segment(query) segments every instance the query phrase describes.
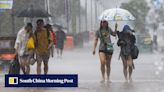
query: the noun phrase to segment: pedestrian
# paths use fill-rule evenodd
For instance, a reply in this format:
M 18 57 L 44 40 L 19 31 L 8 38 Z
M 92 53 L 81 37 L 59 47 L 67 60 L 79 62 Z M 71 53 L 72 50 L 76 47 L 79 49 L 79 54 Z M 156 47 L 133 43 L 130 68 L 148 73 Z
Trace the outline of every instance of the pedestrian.
M 94 44 L 93 50 L 93 54 L 94 56 L 96 52 L 96 48 L 98 41 L 99 40 L 100 40 L 99 51 L 99 56 L 101 65 L 102 81 L 100 82 L 104 83 L 105 81 L 105 71 L 107 75 L 107 82 L 110 82 L 110 78 L 111 64 L 111 60 L 113 53 L 113 45 L 111 39 L 111 34 L 112 36 L 116 36 L 117 25 L 116 27 L 115 25 L 115 31 L 113 32 L 111 28 L 108 26 L 108 22 L 104 20 L 102 21 L 101 21 L 99 30 L 97 31 L 96 32 Z
M 48 33 L 44 25 L 44 21 L 42 19 L 38 19 L 36 23 L 37 25 L 36 30 L 34 34 L 35 34 L 35 38 L 36 52 L 37 67 L 37 74 L 41 74 L 41 65 L 43 61 L 44 67 L 44 74 L 47 74 L 48 72 L 48 65 L 49 57 L 50 53 L 48 48 L 50 47 L 49 44 L 49 40 Z
M 29 74 L 30 72 L 30 58 L 29 58 L 31 55 L 33 50 L 31 50 L 35 48 L 29 49 L 27 48 L 26 45 L 30 36 L 31 36 L 32 32 L 32 25 L 31 23 L 27 23 L 25 27 L 24 27 L 18 32 L 14 48 L 15 48 L 16 52 L 17 56 L 18 55 L 20 66 L 24 74 Z
M 59 28 L 58 29 L 55 33 L 56 35 L 56 45 L 57 55 L 58 57 L 62 57 L 64 47 L 64 43 L 66 39 L 66 35 L 64 31 L 63 31 L 61 27 Z
M 131 78 L 134 67 L 134 65 L 132 55 L 133 51 L 132 53 L 132 46 L 133 48 L 136 41 L 136 39 L 134 35 L 133 34 L 133 30 L 131 30 L 131 28 L 127 25 L 125 25 L 123 29 L 123 31 L 119 32 L 117 30 L 117 34 L 119 39 L 117 43 L 118 47 L 119 45 L 121 49 L 120 54 L 123 64 L 123 70 L 124 76 L 127 82 L 129 81 L 127 80 L 132 81 L 132 78 Z
M 46 28 L 48 32 L 49 42 L 49 46 L 50 54 L 53 58 L 54 54 L 54 45 L 56 45 L 56 41 L 55 34 L 53 30 L 52 25 L 48 24 L 47 24 L 45 28 Z

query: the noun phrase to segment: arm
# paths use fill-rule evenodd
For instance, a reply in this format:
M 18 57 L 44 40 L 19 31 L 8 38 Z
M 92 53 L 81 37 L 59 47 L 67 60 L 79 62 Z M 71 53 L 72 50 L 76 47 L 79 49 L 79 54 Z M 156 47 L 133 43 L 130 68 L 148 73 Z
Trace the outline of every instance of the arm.
M 131 43 L 134 44 L 136 43 L 136 39 L 135 35 L 132 34 L 131 37 Z
M 17 37 L 15 43 L 14 50 L 15 48 L 15 53 L 18 53 L 18 51 L 20 43 L 21 37 L 20 36 L 20 32 L 18 32 Z
M 99 38 L 95 37 L 93 48 L 93 55 L 95 55 L 96 47 L 97 47 L 98 39 Z
M 111 31 L 111 35 L 114 36 L 116 36 L 117 32 L 116 31 L 112 32 L 114 31 Z
M 122 34 L 122 32 L 121 34 L 118 30 L 117 33 L 118 39 L 117 43 L 117 46 L 123 46 L 124 40 L 123 42 Z
M 116 22 L 115 27 L 115 31 L 113 33 L 112 29 L 110 29 L 111 35 L 116 37 L 117 32 L 118 30 L 117 31 L 118 24 Z
M 48 49 L 50 49 L 53 45 L 53 35 L 50 31 L 49 34 L 50 32 L 50 38 L 49 36 L 50 42 Z

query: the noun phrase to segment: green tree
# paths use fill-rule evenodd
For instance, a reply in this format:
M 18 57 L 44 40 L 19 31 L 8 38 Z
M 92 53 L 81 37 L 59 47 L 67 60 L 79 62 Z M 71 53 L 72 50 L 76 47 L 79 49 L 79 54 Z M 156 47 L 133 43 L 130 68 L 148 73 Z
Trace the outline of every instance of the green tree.
M 145 20 L 148 13 L 149 9 L 147 2 L 144 0 L 131 0 L 127 3 L 123 3 L 121 4 L 121 8 L 123 8 L 129 10 L 136 18 L 135 22 L 136 28 L 136 30 L 142 33 L 146 33 L 145 28 Z
M 12 28 L 13 24 L 12 23 L 12 13 L 15 14 L 21 11 L 22 10 L 27 8 L 31 6 L 29 5 L 33 5 L 35 9 L 36 8 L 40 8 L 43 9 L 45 8 L 44 4 L 44 0 L 13 0 L 13 13 L 12 10 L 5 10 L 5 12 L 0 13 L 0 21 L 1 19 L 0 26 L 0 36 L 9 36 L 14 34 L 14 32 Z M 15 35 L 19 30 L 23 25 L 24 25 L 23 18 L 19 18 L 15 16 L 14 15 L 15 22 L 14 20 L 15 26 Z
M 160 22 L 164 22 L 164 16 L 163 18 L 164 14 L 164 7 L 160 8 L 160 9 L 156 11 L 158 15 L 157 21 Z

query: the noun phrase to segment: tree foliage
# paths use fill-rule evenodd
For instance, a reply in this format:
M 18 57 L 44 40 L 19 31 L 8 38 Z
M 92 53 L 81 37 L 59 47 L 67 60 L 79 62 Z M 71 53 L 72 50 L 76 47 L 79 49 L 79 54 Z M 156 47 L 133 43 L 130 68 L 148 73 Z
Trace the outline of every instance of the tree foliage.
M 45 9 L 45 0 L 13 0 L 13 13 L 15 14 L 24 9 L 29 8 L 32 4 L 34 9 L 35 8 Z M 0 26 L 0 34 L 4 36 L 5 35 L 9 35 L 13 34 L 14 30 L 13 32 L 12 25 L 13 27 L 12 20 L 12 10 L 7 10 L 4 12 L 0 13 L 0 21 L 1 19 Z M 66 15 L 65 8 L 65 0 L 49 0 L 50 2 L 50 11 L 52 16 L 53 22 L 56 22 L 55 19 L 58 19 L 59 21 L 66 20 L 62 18 Z M 79 4 L 80 0 L 68 0 L 69 4 L 69 22 L 70 20 L 73 24 L 71 25 L 76 25 L 75 20 L 74 19 L 79 16 Z M 15 32 L 16 34 L 23 25 L 24 25 L 24 21 L 23 18 L 19 18 L 15 16 L 14 19 L 15 19 L 14 23 L 15 21 Z M 84 12 L 84 9 L 81 8 L 81 11 Z
M 121 8 L 127 9 L 129 11 L 136 17 L 136 21 L 135 22 L 136 26 L 136 30 L 140 32 L 145 32 L 145 21 L 147 14 L 149 10 L 149 8 L 147 2 L 144 0 L 131 0 L 127 3 L 122 3 Z

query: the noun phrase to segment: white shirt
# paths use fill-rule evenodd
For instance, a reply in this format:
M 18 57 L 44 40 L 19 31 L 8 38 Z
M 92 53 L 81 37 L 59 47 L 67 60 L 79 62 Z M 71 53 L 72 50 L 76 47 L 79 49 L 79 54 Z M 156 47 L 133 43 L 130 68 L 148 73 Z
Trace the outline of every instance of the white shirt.
M 21 28 L 17 35 L 17 36 L 14 48 L 15 48 L 17 53 L 18 53 L 19 56 L 23 56 L 23 55 L 25 51 L 27 40 L 29 36 L 29 32 L 28 34 L 27 31 L 26 32 L 25 27 L 24 27 L 22 28 Z

